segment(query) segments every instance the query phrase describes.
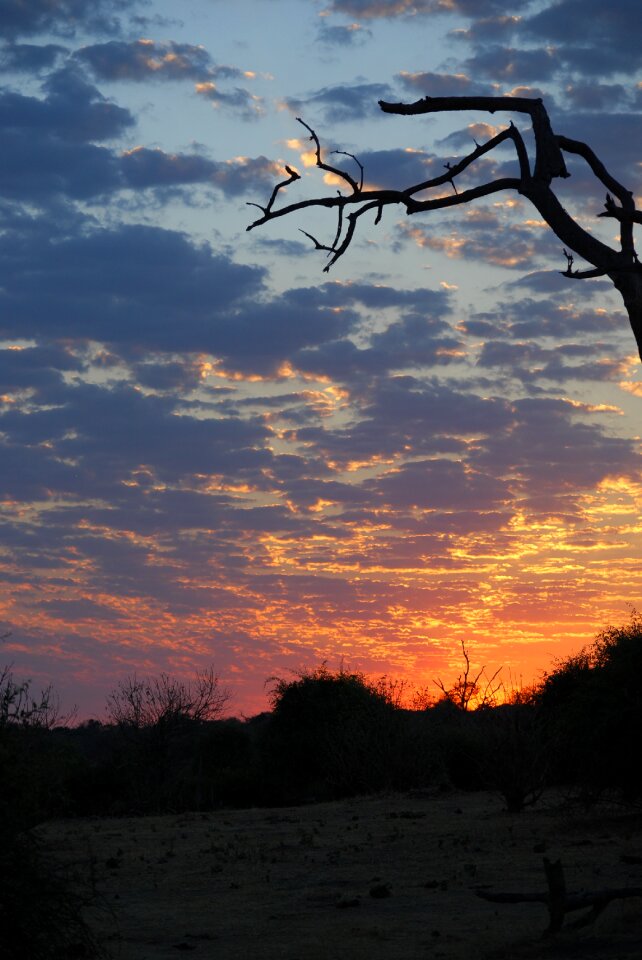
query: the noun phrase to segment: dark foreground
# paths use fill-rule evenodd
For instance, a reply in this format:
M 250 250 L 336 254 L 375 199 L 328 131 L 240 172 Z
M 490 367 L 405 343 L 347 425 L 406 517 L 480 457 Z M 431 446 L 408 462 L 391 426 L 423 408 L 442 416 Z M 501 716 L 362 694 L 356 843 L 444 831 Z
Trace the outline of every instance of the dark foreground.
M 289 808 L 240 810 L 143 818 L 93 819 L 53 822 L 39 830 L 59 858 L 72 866 L 96 890 L 95 904 L 88 916 L 109 956 L 123 960 L 162 960 L 186 954 L 205 960 L 465 960 L 472 958 L 577 958 L 583 960 L 639 960 L 642 955 L 642 898 L 614 901 L 588 928 L 566 929 L 553 938 L 542 938 L 549 918 L 543 904 L 494 904 L 477 897 L 476 890 L 536 891 L 545 888 L 543 856 L 563 861 L 568 890 L 642 886 L 642 814 L 615 808 L 586 813 L 568 809 L 556 797 L 518 816 L 502 813 L 502 802 L 490 793 L 393 795 Z

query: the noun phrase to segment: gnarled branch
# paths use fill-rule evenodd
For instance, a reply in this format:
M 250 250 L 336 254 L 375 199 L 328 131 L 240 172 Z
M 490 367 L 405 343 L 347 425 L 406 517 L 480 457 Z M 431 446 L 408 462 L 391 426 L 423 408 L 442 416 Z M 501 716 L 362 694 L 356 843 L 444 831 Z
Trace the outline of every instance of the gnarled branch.
M 267 205 L 264 207 L 256 203 L 248 203 L 248 205 L 254 206 L 263 211 L 264 219 L 269 219 L 273 205 L 277 197 L 279 191 L 283 188 L 301 178 L 299 173 L 286 164 L 285 169 L 289 175 L 287 179 L 275 185 Z
M 336 149 L 334 153 L 348 156 L 359 165 L 361 175 L 359 183 L 343 170 L 324 161 L 318 136 L 308 124 L 297 118 L 310 132 L 310 138 L 315 144 L 316 166 L 321 169 L 345 180 L 352 192 L 348 196 L 338 191 L 334 197 L 319 197 L 295 202 L 279 209 L 273 209 L 277 191 L 300 177 L 287 167 L 291 178 L 277 185 L 267 206 L 252 204 L 260 209 L 264 215 L 247 227 L 248 231 L 269 221 L 312 206 L 334 208 L 338 211 L 337 229 L 332 244 L 323 244 L 306 231 L 302 231 L 313 243 L 316 249 L 333 254 L 324 271 L 328 270 L 347 250 L 354 236 L 357 220 L 370 209 L 377 208 L 376 224 L 380 221 L 384 205 L 403 204 L 408 214 L 443 208 L 470 202 L 471 200 L 508 189 L 518 190 L 523 179 L 530 176 L 529 162 L 523 139 L 517 128 L 512 124 L 453 164 L 445 164 L 446 172 L 414 184 L 402 190 L 379 189 L 363 190 L 364 168 L 356 156 Z M 505 178 L 461 192 L 456 191 L 455 179 L 481 157 L 506 140 L 512 140 L 516 150 L 521 176 L 517 178 Z M 454 187 L 454 194 L 426 200 L 418 200 L 414 196 L 442 186 L 449 183 Z M 346 217 L 348 225 L 343 235 L 344 207 L 359 203 L 362 207 Z
M 623 298 L 642 358 L 642 268 L 634 247 L 633 225 L 642 222 L 642 214 L 636 209 L 633 194 L 618 182 L 587 144 L 554 133 L 543 100 L 520 97 L 453 96 L 449 97 L 425 97 L 412 103 L 379 102 L 382 111 L 389 114 L 413 116 L 440 112 L 482 110 L 493 114 L 499 111 L 525 114 L 531 118 L 536 154 L 532 166 L 521 133 L 513 123 L 454 163 L 445 163 L 445 173 L 401 189 L 364 189 L 364 169 L 357 157 L 342 151 L 333 152 L 351 157 L 361 170 L 359 182 L 344 170 L 324 161 L 318 134 L 299 117 L 315 147 L 316 166 L 342 180 L 350 189 L 350 193 L 301 200 L 276 209 L 274 205 L 278 192 L 300 176 L 287 166 L 289 178 L 276 186 L 266 207 L 255 204 L 264 214 L 248 226 L 248 231 L 271 220 L 311 207 L 325 207 L 337 210 L 337 227 L 332 244 L 324 244 L 305 231 L 317 248 L 329 254 L 326 271 L 345 253 L 354 237 L 358 220 L 368 211 L 376 209 L 375 225 L 380 222 L 384 206 L 400 203 L 408 215 L 460 205 L 505 190 L 515 191 L 530 201 L 562 243 L 590 265 L 587 270 L 572 269 L 573 255 L 566 252 L 567 268 L 562 274 L 570 279 L 585 279 L 608 276 Z M 551 186 L 553 179 L 569 177 L 564 158 L 564 151 L 582 157 L 598 179 L 608 190 L 605 210 L 597 216 L 615 218 L 620 224 L 619 250 L 609 246 L 579 224 L 563 207 Z M 455 179 L 479 159 L 509 139 L 514 143 L 520 176 L 502 178 L 460 191 Z M 419 196 L 447 184 L 452 186 L 453 194 L 433 197 Z M 345 216 L 346 207 L 359 207 Z
M 451 97 L 425 97 L 411 104 L 393 103 L 378 101 L 383 112 L 404 115 L 415 115 L 439 112 L 464 111 L 468 110 L 489 112 L 493 114 L 497 111 L 519 112 L 528 114 L 531 118 L 536 144 L 536 161 L 534 175 L 539 179 L 550 181 L 554 177 L 569 177 L 562 153 L 551 128 L 548 116 L 541 99 L 510 97 L 464 96 Z
M 315 143 L 316 166 L 343 179 L 349 184 L 352 189 L 354 194 L 359 194 L 361 190 L 361 185 L 356 182 L 348 173 L 340 168 L 334 167 L 326 163 L 322 160 L 320 143 L 317 135 L 313 129 L 300 118 L 296 118 L 310 133 L 309 139 Z M 360 165 L 363 179 L 363 169 Z M 341 151 L 333 151 L 337 153 L 341 153 Z

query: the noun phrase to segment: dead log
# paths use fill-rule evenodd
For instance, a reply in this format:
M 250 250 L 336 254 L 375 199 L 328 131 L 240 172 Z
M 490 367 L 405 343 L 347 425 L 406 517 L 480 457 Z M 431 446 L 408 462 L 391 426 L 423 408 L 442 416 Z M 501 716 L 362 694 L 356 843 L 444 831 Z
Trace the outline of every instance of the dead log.
M 547 907 L 549 914 L 549 925 L 544 934 L 550 935 L 559 931 L 563 926 L 566 914 L 588 908 L 587 913 L 576 921 L 572 926 L 579 927 L 592 923 L 612 900 L 634 897 L 642 897 L 642 887 L 629 887 L 567 893 L 563 868 L 560 860 L 553 861 L 543 858 L 548 890 L 533 893 L 517 892 L 492 892 L 479 888 L 475 891 L 479 897 L 491 902 L 506 903 L 541 902 Z

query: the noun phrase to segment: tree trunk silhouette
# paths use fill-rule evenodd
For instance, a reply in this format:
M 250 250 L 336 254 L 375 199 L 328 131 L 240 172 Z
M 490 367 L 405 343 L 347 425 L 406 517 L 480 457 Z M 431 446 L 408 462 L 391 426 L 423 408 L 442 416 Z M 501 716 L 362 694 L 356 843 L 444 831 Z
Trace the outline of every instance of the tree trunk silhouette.
M 296 169 L 285 167 L 289 178 L 275 185 L 266 207 L 255 203 L 263 215 L 248 226 L 248 231 L 276 218 L 313 206 L 336 208 L 338 213 L 336 233 L 331 244 L 323 244 L 306 231 L 302 231 L 318 249 L 328 252 L 326 271 L 346 252 L 353 238 L 359 218 L 369 211 L 375 212 L 375 225 L 380 221 L 384 206 L 401 203 L 409 215 L 460 205 L 506 190 L 512 190 L 528 199 L 563 244 L 567 265 L 562 275 L 573 280 L 608 277 L 622 297 L 642 360 L 642 268 L 634 247 L 633 224 L 642 222 L 642 213 L 636 209 L 633 194 L 616 180 L 588 145 L 553 132 L 547 112 L 541 99 L 514 97 L 454 96 L 450 97 L 426 97 L 409 104 L 378 101 L 384 113 L 412 116 L 433 113 L 476 110 L 494 113 L 498 111 L 527 114 L 531 119 L 535 144 L 535 156 L 532 165 L 521 133 L 513 123 L 454 164 L 446 164 L 446 173 L 402 189 L 363 189 L 364 169 L 357 158 L 342 151 L 333 151 L 352 158 L 360 168 L 359 182 L 344 170 L 327 163 L 323 158 L 319 140 L 314 130 L 298 117 L 315 146 L 317 166 L 341 179 L 351 193 L 302 200 L 279 208 L 274 206 L 281 189 L 301 178 Z M 607 190 L 605 208 L 598 216 L 612 218 L 619 223 L 619 249 L 609 246 L 584 229 L 564 208 L 551 186 L 552 180 L 569 177 L 564 158 L 565 153 L 580 156 Z M 480 158 L 506 140 L 514 142 L 520 176 L 502 178 L 458 192 L 455 178 Z M 450 195 L 421 199 L 416 196 L 450 183 L 454 192 Z M 591 265 L 589 269 L 574 269 L 574 253 Z M 353 206 L 357 208 L 346 214 L 345 209 Z

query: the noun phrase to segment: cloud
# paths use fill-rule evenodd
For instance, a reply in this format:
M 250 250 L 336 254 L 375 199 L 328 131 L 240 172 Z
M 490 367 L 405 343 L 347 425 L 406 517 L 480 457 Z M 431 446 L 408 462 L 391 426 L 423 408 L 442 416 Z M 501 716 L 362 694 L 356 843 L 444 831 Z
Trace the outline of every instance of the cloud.
M 446 146 L 455 149 L 470 152 L 476 143 L 483 143 L 488 141 L 498 134 L 500 128 L 492 125 L 483 121 L 479 121 L 474 123 L 468 124 L 466 128 L 452 132 L 442 139 L 437 141 L 438 146 Z M 514 148 L 512 144 L 507 144 L 507 149 L 513 152 Z M 499 149 L 503 148 L 505 144 L 500 144 Z
M 390 99 L 391 89 L 387 84 L 375 83 L 354 83 L 326 87 L 299 98 L 289 97 L 282 102 L 291 112 L 304 116 L 317 109 L 324 122 L 333 123 L 352 122 L 382 116 L 378 103 L 378 99 Z
M 460 327 L 468 336 L 481 338 L 486 341 L 478 355 L 477 366 L 492 365 L 503 366 L 506 372 L 534 385 L 539 377 L 560 382 L 564 379 L 609 380 L 622 376 L 630 350 L 628 319 L 621 308 L 613 307 L 610 292 L 605 285 L 584 285 L 580 301 L 573 303 L 578 287 L 560 277 L 565 286 L 550 289 L 545 285 L 535 284 L 535 291 L 551 295 L 537 297 L 525 296 L 517 300 L 499 299 L 491 312 L 470 312 Z M 503 285 L 507 288 L 528 285 L 518 281 Z
M 465 393 L 451 384 L 404 375 L 383 376 L 368 383 L 350 423 L 345 427 L 304 426 L 291 432 L 290 439 L 307 444 L 323 458 L 341 467 L 347 467 L 354 462 L 382 464 L 400 457 L 433 457 L 437 455 L 464 455 L 466 448 L 465 438 L 480 432 L 484 436 L 489 431 L 501 431 L 513 420 L 510 405 L 500 398 L 485 398 Z M 356 384 L 352 384 L 356 392 L 355 403 L 360 396 Z
M 421 248 L 443 253 L 451 259 L 474 260 L 509 269 L 520 269 L 531 268 L 556 252 L 553 234 L 538 221 L 533 225 L 517 222 L 509 217 L 500 217 L 493 208 L 476 206 L 467 210 L 454 221 L 450 219 L 447 226 L 441 220 L 438 231 L 434 222 L 425 227 L 418 227 L 403 221 L 399 227 L 401 234 Z
M 356 314 L 345 305 L 339 308 L 312 289 L 292 291 L 273 301 L 263 294 L 263 269 L 237 264 L 205 244 L 197 245 L 178 232 L 137 225 L 124 225 L 111 229 L 90 229 L 80 224 L 75 235 L 56 236 L 50 224 L 42 220 L 40 236 L 31 229 L 20 242 L 17 235 L 0 240 L 0 256 L 2 335 L 62 340 L 68 338 L 105 343 L 132 357 L 140 350 L 163 352 L 201 352 L 223 359 L 229 369 L 274 374 L 284 359 L 300 350 L 345 335 L 356 321 Z
M 640 63 L 639 56 L 641 33 L 640 28 L 639 5 L 636 0 L 621 0 L 617 3 L 605 4 L 599 0 L 558 0 L 532 16 L 525 18 L 522 28 L 526 37 L 536 38 L 555 45 L 559 57 L 572 69 L 590 76 L 624 74 L 638 70 Z
M 75 600 L 66 600 L 62 599 L 42 601 L 37 602 L 34 606 L 41 609 L 50 617 L 66 620 L 71 619 L 75 621 L 92 620 L 96 619 L 109 621 L 122 618 L 123 614 L 113 608 L 89 599 L 84 598 Z
M 629 91 L 621 84 L 605 84 L 584 81 L 569 83 L 564 90 L 564 102 L 579 111 L 598 111 L 609 112 L 616 108 L 627 105 L 629 98 Z
M 260 291 L 264 274 L 261 268 L 237 265 L 205 245 L 195 245 L 182 233 L 149 226 L 123 224 L 112 229 L 78 229 L 75 235 L 56 236 L 46 219 L 41 222 L 41 236 L 29 234 L 22 239 L 15 235 L 0 240 L 0 270 L 2 274 L 2 330 L 8 336 L 45 336 L 49 338 L 76 338 L 153 346 L 159 349 L 206 349 L 216 341 L 212 319 L 218 311 L 227 310 L 238 300 Z M 231 317 L 224 322 L 232 327 Z
M 264 113 L 261 98 L 240 87 L 236 87 L 231 92 L 223 91 L 214 81 L 208 80 L 197 83 L 195 87 L 197 95 L 209 101 L 214 108 L 224 107 L 230 109 L 238 114 L 240 118 L 245 120 L 256 119 Z
M 493 16 L 479 16 L 466 28 L 457 28 L 449 34 L 456 39 L 473 43 L 490 42 L 497 43 L 503 40 L 507 41 L 516 33 L 522 18 L 514 14 Z
M 518 279 L 511 282 L 513 286 L 527 288 L 535 292 L 542 293 L 552 293 L 559 292 L 568 287 L 568 279 L 563 277 L 560 271 L 556 270 L 542 270 L 529 273 Z M 605 292 L 611 289 L 610 282 L 602 280 L 592 280 L 590 284 L 590 289 L 594 291 Z
M 538 385 L 545 381 L 564 383 L 574 380 L 599 382 L 618 381 L 622 374 L 622 362 L 614 358 L 610 359 L 603 356 L 603 348 L 596 344 L 587 345 L 561 342 L 546 348 L 533 341 L 508 342 L 489 339 L 483 344 L 477 363 L 478 367 L 501 368 L 511 377 L 532 385 Z M 548 332 L 545 327 L 539 331 L 540 337 Z M 517 331 L 513 329 L 511 333 L 516 337 Z
M 642 169 L 637 138 L 642 120 L 642 112 L 607 109 L 602 110 L 578 111 L 552 111 L 552 121 L 555 132 L 588 143 L 613 176 L 636 193 L 642 190 Z M 593 205 L 592 215 L 603 210 L 604 187 L 594 176 L 583 161 L 577 161 L 572 178 L 564 184 L 566 189 L 574 188 L 575 200 L 580 195 L 599 198 L 599 206 Z
M 325 19 L 320 22 L 317 35 L 319 41 L 329 46 L 347 47 L 360 45 L 364 42 L 373 35 L 369 29 L 358 23 L 352 23 L 344 25 L 330 25 Z
M 498 0 L 333 0 L 329 8 L 333 12 L 341 13 L 353 17 L 369 19 L 428 16 L 437 13 L 459 13 L 472 16 L 479 13 L 481 7 L 486 15 L 497 13 L 503 13 L 505 4 Z M 516 11 L 529 5 L 530 0 L 513 0 L 512 6 Z
M 515 493 L 525 495 L 534 508 L 545 511 L 555 509 L 555 501 L 565 501 L 567 505 L 580 496 L 581 491 L 594 489 L 609 476 L 625 475 L 634 476 L 640 465 L 640 455 L 633 441 L 608 435 L 599 425 L 581 421 L 583 407 L 562 399 L 531 398 L 517 400 L 514 406 L 516 418 L 508 434 L 488 436 L 474 461 L 504 476 L 516 475 Z
M 354 282 L 334 282 L 330 281 L 313 288 L 292 288 L 284 295 L 293 303 L 308 301 L 312 298 L 318 303 L 328 307 L 350 304 L 360 304 L 379 311 L 389 307 L 415 308 L 437 316 L 450 310 L 449 295 L 446 290 L 421 287 L 408 289 L 398 288 L 382 283 L 371 284 Z
M 498 16 L 493 15 L 492 5 L 481 6 L 474 2 L 458 5 L 460 12 L 472 19 L 467 28 L 457 28 L 452 34 L 456 39 L 468 42 L 473 48 L 473 56 L 464 62 L 464 67 L 474 75 L 480 74 L 496 81 L 509 81 L 519 84 L 548 81 L 557 76 L 567 75 L 567 82 L 577 82 L 579 75 L 588 79 L 635 73 L 639 66 L 638 54 L 640 39 L 638 8 L 636 0 L 628 0 L 608 6 L 597 0 L 559 0 L 546 4 L 536 12 L 532 12 L 532 3 L 512 4 L 509 12 L 502 10 Z
M 355 378 L 382 374 L 393 371 L 445 365 L 460 359 L 463 354 L 461 339 L 454 335 L 452 328 L 442 320 L 418 314 L 410 314 L 389 325 L 386 329 L 371 336 L 369 346 L 360 349 L 349 339 L 333 341 L 315 348 L 301 350 L 293 356 L 294 365 L 307 373 L 331 377 L 355 387 Z
M 227 67 L 216 67 L 204 46 L 170 41 L 158 42 L 148 39 L 139 39 L 134 41 L 113 40 L 83 47 L 76 51 L 75 58 L 89 66 L 96 77 L 102 80 L 134 81 L 165 80 L 200 79 L 217 76 L 236 78 L 243 74 L 239 69 Z
M 464 73 L 453 74 L 428 72 L 402 72 L 396 75 L 397 81 L 406 89 L 420 96 L 465 96 L 492 95 L 493 91 L 490 85 L 481 83 Z
M 122 154 L 119 165 L 123 176 L 123 184 L 136 189 L 195 183 L 211 184 L 221 190 L 224 194 L 232 196 L 242 195 L 272 186 L 281 171 L 279 165 L 262 156 L 257 158 L 241 157 L 222 162 L 211 160 L 199 154 L 169 154 L 157 148 L 136 147 Z
M 81 372 L 86 364 L 68 348 L 57 346 L 33 346 L 16 349 L 0 349 L 0 382 L 5 393 L 27 390 L 32 390 L 37 383 L 42 389 L 62 383 L 62 373 Z
M 0 154 L 0 191 L 4 197 L 40 204 L 60 195 L 64 195 L 76 199 L 87 199 L 116 190 L 124 186 L 118 167 L 111 150 L 91 144 L 69 143 L 44 130 L 6 128 L 3 135 L 4 149 Z M 0 116 L 3 104 L 0 99 Z
M 265 427 L 257 419 L 213 418 L 204 419 L 177 413 L 177 399 L 143 394 L 128 384 L 118 383 L 106 388 L 88 382 L 50 392 L 59 400 L 56 408 L 31 411 L 7 410 L 2 417 L 3 430 L 13 443 L 37 444 L 46 439 L 49 446 L 45 456 L 50 462 L 72 463 L 87 485 L 85 493 L 97 499 L 110 489 L 113 482 L 126 478 L 142 464 L 163 482 L 174 481 L 185 475 L 208 474 L 235 469 L 251 468 L 271 458 L 259 448 L 267 436 Z M 99 468 L 101 476 L 94 477 L 92 486 L 91 473 Z
M 122 134 L 136 122 L 130 111 L 109 101 L 72 68 L 64 68 L 51 74 L 43 84 L 43 89 L 46 95 L 43 99 L 16 93 L 6 89 L 0 93 L 0 126 L 11 131 L 26 130 L 55 133 L 58 138 L 74 142 L 112 139 Z
M 81 48 L 75 55 L 77 60 L 87 65 L 99 79 L 137 82 L 190 80 L 194 82 L 197 95 L 210 101 L 214 107 L 229 108 L 244 119 L 254 119 L 263 112 L 262 100 L 244 87 L 236 86 L 231 90 L 221 89 L 220 82 L 254 77 L 253 71 L 243 71 L 236 67 L 214 63 L 204 46 L 171 41 L 159 42 L 148 39 L 140 39 L 133 41 L 114 40 Z
M 387 149 L 361 151 L 355 155 L 364 167 L 364 181 L 366 188 L 373 187 L 399 189 L 421 182 L 443 172 L 443 166 L 434 155 L 415 149 L 391 148 Z M 346 168 L 354 162 L 341 158 L 330 157 L 332 163 L 338 167 Z M 350 169 L 354 176 L 354 166 Z
M 464 62 L 465 70 L 472 75 L 513 84 L 525 84 L 550 80 L 559 69 L 560 63 L 555 50 L 549 48 L 531 49 L 524 49 L 504 47 L 496 45 L 486 46 Z
M 47 32 L 65 36 L 72 36 L 81 29 L 95 31 L 101 33 L 114 33 L 120 29 L 119 13 L 134 9 L 140 4 L 135 0 L 30 0 L 26 3 L 22 0 L 0 0 L 0 18 L 5 36 L 12 37 Z
M 215 188 L 228 196 L 237 196 L 271 187 L 280 170 L 278 165 L 264 157 L 237 157 L 229 161 L 214 161 L 199 153 L 167 153 L 157 148 L 136 147 L 122 152 L 87 141 L 109 139 L 134 125 L 134 120 L 129 111 L 102 100 L 94 88 L 81 86 L 75 90 L 64 89 L 66 96 L 55 92 L 42 100 L 6 91 L 0 95 L 0 127 L 3 131 L 4 148 L 0 155 L 0 190 L 4 196 L 42 202 L 60 195 L 78 199 L 96 198 L 125 189 L 138 190 L 155 189 L 158 196 L 163 189 L 198 183 Z
M 444 459 L 414 461 L 384 475 L 371 484 L 378 496 L 391 508 L 418 508 L 424 510 L 453 510 L 469 504 L 479 511 L 491 510 L 501 506 L 508 497 L 509 489 L 507 481 L 489 473 L 466 469 L 464 462 Z
M 85 198 L 117 189 L 122 183 L 122 177 L 113 153 L 107 148 L 95 143 L 116 138 L 128 132 L 135 124 L 135 119 L 129 110 L 109 101 L 74 68 L 66 67 L 50 74 L 42 84 L 44 96 L 38 97 L 19 93 L 7 88 L 0 91 L 0 128 L 3 138 L 3 149 L 0 155 L 0 190 L 5 197 L 40 203 L 46 199 L 62 194 L 77 198 Z
M 304 243 L 300 241 L 280 238 L 275 238 L 253 234 L 252 242 L 253 246 L 259 250 L 269 254 L 284 257 L 290 260 L 294 260 L 310 254 L 314 252 L 314 248 L 308 243 Z
M 0 72 L 14 72 L 37 73 L 53 67 L 61 56 L 67 54 L 67 48 L 54 44 L 35 45 L 31 44 L 5 44 L 0 50 Z

